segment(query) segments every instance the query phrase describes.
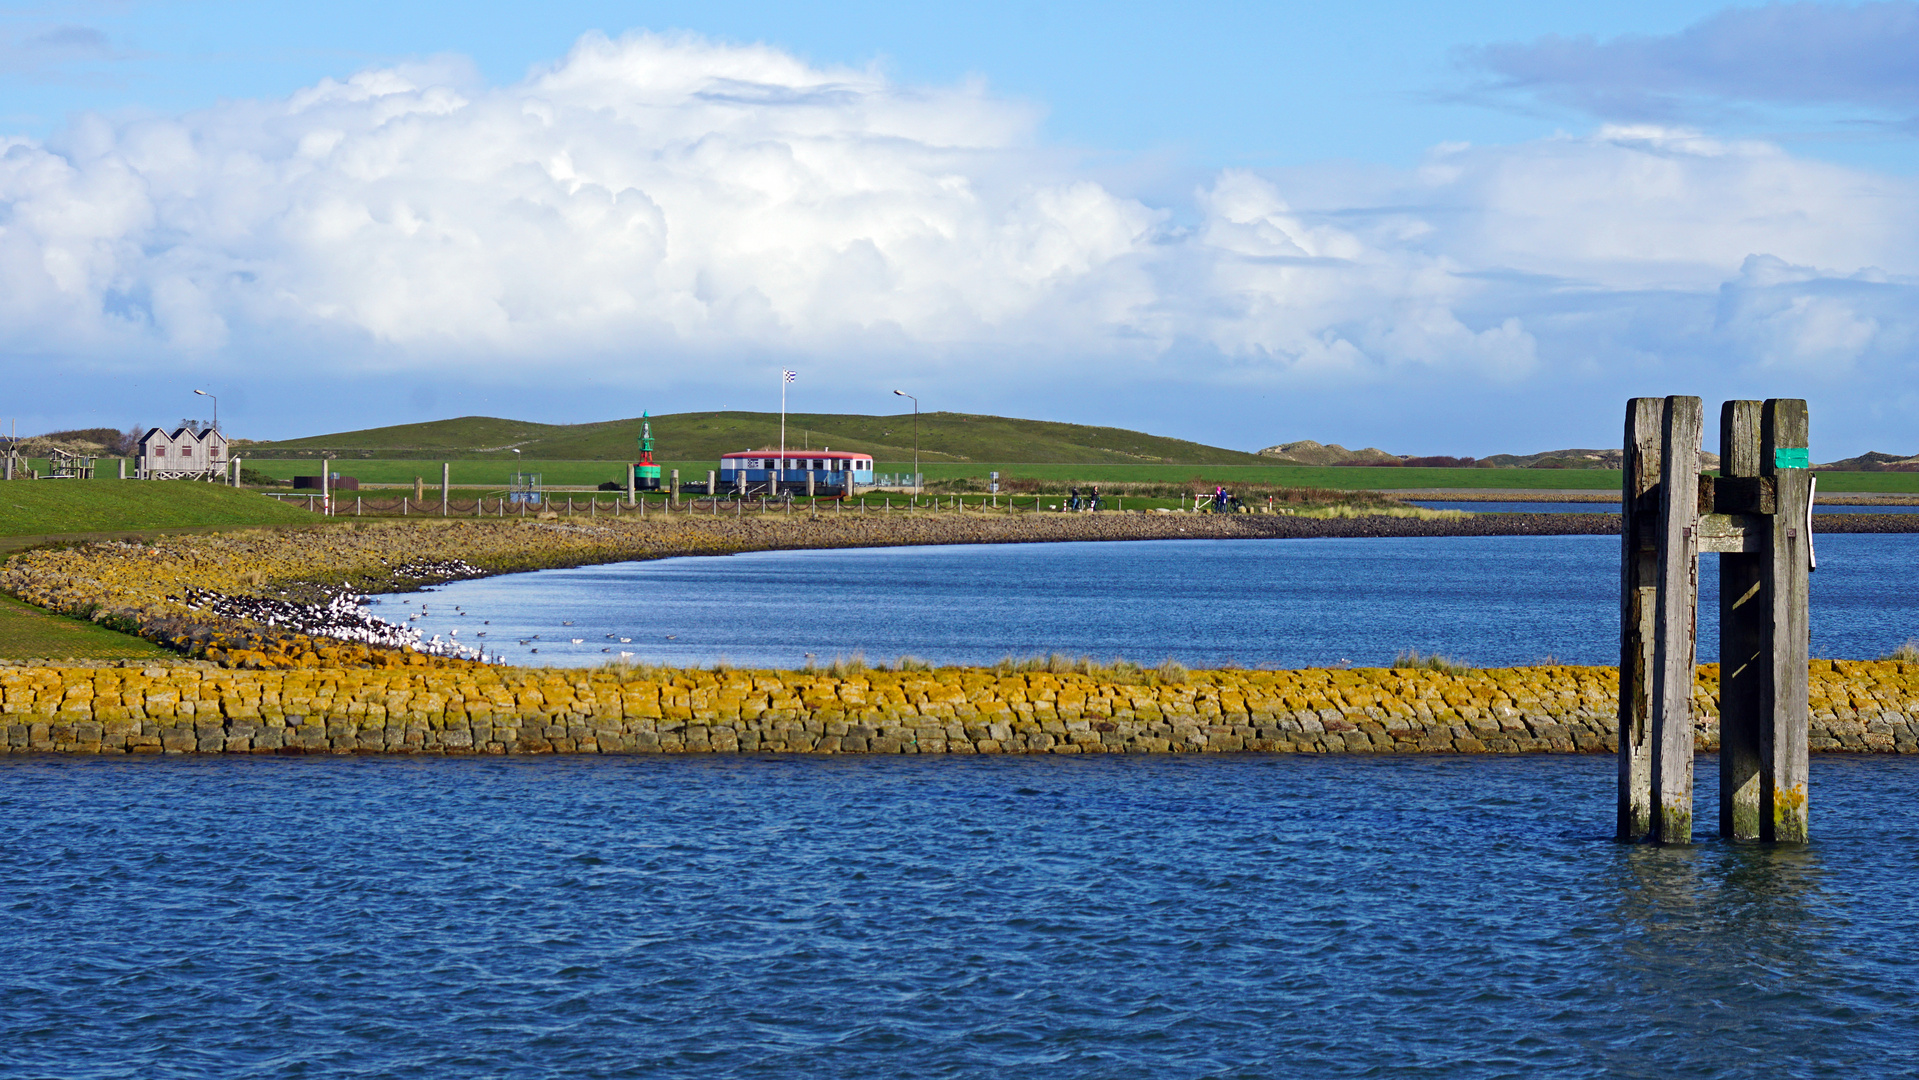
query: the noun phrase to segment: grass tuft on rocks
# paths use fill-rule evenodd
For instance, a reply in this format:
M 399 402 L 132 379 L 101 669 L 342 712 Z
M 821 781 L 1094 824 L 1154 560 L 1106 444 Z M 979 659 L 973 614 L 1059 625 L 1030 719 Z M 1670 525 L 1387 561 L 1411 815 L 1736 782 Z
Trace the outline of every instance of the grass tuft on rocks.
M 1391 666 L 1395 670 L 1427 670 L 1449 674 L 1463 674 L 1474 670 L 1471 665 L 1449 658 L 1437 653 L 1422 655 L 1415 649 L 1409 649 L 1401 652 L 1396 656 Z
M 1891 651 L 1877 658 L 1881 661 L 1919 662 L 1919 639 L 1910 639 Z

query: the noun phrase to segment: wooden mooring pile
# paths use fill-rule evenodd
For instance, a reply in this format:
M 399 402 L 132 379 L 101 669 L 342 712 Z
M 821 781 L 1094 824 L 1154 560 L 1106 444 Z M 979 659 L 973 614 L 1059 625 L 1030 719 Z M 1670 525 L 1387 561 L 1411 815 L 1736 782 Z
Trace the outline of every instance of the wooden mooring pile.
M 1720 554 L 1720 834 L 1728 839 L 1803 842 L 1808 838 L 1808 575 L 1815 565 L 1810 526 L 1814 481 L 1809 469 L 1807 405 L 1803 400 L 1727 401 L 1721 411 L 1720 477 L 1702 476 L 1698 463 L 1703 413 L 1701 398 L 1634 398 L 1628 403 L 1624 436 L 1618 838 L 1627 841 L 1690 843 L 1693 827 L 1694 727 L 1690 701 L 1695 672 L 1699 554 Z

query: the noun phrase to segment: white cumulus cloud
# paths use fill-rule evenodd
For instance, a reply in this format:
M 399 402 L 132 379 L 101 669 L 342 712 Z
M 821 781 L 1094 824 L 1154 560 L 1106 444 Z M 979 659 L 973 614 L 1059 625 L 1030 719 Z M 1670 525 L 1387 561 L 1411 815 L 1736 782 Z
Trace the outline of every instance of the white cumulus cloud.
M 274 100 L 230 102 L 179 117 L 79 118 L 52 139 L 0 138 L 0 350 L 13 357 L 68 358 L 110 370 L 214 370 L 269 378 L 316 363 L 334 375 L 513 377 L 560 366 L 584 386 L 708 371 L 711 385 L 765 356 L 808 357 L 829 380 L 902 363 L 956 388 L 987 368 L 1033 381 L 1365 388 L 1418 377 L 1606 402 L 1618 395 L 1801 378 L 1910 378 L 1919 312 L 1919 195 L 1913 180 L 1799 159 L 1772 145 L 1640 124 L 1502 147 L 1439 146 L 1418 169 L 1357 171 L 1345 166 L 1218 173 L 1178 206 L 1153 206 L 1111 187 L 1038 136 L 1039 110 L 975 84 L 904 86 L 875 69 L 820 67 L 773 48 L 640 34 L 583 37 L 568 55 L 512 85 L 489 87 L 458 59 L 364 72 Z

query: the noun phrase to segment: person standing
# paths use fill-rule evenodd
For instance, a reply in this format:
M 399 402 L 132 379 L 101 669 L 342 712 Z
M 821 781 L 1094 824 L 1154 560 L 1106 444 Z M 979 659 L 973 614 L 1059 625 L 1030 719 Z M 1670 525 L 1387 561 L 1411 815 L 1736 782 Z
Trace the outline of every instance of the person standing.
M 1089 509 L 1097 512 L 1100 508 L 1100 493 L 1097 486 L 1092 486 L 1090 494 Z
M 1080 490 L 1075 486 L 1070 488 L 1069 495 L 1068 508 L 1073 511 L 1078 511 L 1080 508 Z

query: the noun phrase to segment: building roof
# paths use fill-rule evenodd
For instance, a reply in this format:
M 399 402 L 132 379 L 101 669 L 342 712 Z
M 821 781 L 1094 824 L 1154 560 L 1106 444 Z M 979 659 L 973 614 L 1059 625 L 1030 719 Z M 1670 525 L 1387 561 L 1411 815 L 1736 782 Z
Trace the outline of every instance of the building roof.
M 872 458 L 872 454 L 861 452 L 835 452 L 823 450 L 819 451 L 788 447 L 784 455 L 789 458 L 818 458 L 839 459 Z M 777 447 L 726 453 L 721 455 L 722 459 L 754 457 L 781 457 L 781 452 Z

